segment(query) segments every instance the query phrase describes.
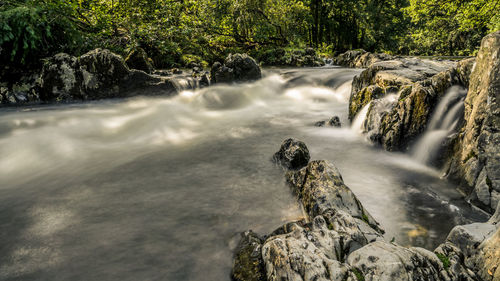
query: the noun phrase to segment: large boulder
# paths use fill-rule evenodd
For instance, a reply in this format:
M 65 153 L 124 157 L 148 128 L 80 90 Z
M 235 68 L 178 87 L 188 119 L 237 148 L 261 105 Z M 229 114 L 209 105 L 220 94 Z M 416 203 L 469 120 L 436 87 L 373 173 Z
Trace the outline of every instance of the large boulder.
M 292 138 L 284 140 L 278 152 L 273 155 L 273 161 L 281 165 L 286 168 L 294 170 L 299 169 L 307 165 L 310 159 L 309 151 L 305 143 Z
M 394 59 L 394 57 L 390 55 L 383 53 L 378 53 L 374 54 L 363 50 L 353 50 L 345 52 L 339 55 L 333 59 L 333 64 L 347 67 L 366 68 L 377 62 Z
M 307 166 L 297 171 L 290 171 L 286 173 L 287 180 L 295 194 L 297 194 L 302 203 L 307 214 L 312 218 L 319 215 L 323 215 L 330 212 L 343 211 L 349 214 L 353 217 L 367 224 L 372 228 L 382 233 L 384 232 L 378 223 L 362 205 L 354 194 L 344 183 L 342 177 L 337 169 L 332 163 L 322 160 L 310 161 Z
M 139 48 L 135 48 L 128 54 L 125 60 L 126 65 L 130 68 L 132 69 L 141 70 L 149 74 L 153 73 L 154 69 L 154 68 L 151 61 L 144 50 L 145 49 Z
M 61 101 L 75 99 L 83 99 L 82 91 L 83 77 L 78 58 L 64 53 L 60 53 L 46 60 L 42 69 L 40 83 L 40 99 L 43 101 L 50 101 L 48 100 Z
M 253 58 L 245 54 L 240 54 L 230 54 L 225 60 L 224 64 L 216 62 L 212 67 L 211 72 L 211 79 L 212 83 L 221 83 L 242 82 L 258 80 L 262 77 L 261 70 L 259 66 Z
M 122 57 L 107 50 L 103 49 L 96 49 L 85 54 L 78 58 L 62 53 L 48 59 L 44 64 L 39 81 L 40 101 L 54 101 L 93 100 L 107 98 L 127 97 L 135 95 L 168 95 L 176 93 L 178 89 L 170 78 L 156 76 L 152 76 L 142 71 L 134 70 L 130 70 L 125 63 Z
M 490 211 L 494 210 L 497 204 L 500 191 L 500 54 L 500 30 L 483 38 L 470 78 L 469 89 L 465 102 L 465 125 L 460 132 L 450 164 L 449 171 L 450 178 L 457 180 L 467 187 L 472 199 L 486 210 Z

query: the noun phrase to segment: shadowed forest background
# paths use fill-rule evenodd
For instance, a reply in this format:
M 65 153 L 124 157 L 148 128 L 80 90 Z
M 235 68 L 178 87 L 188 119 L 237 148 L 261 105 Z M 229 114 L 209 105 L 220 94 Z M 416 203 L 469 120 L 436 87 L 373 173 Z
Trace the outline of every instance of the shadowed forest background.
M 78 55 L 95 48 L 106 48 L 123 55 L 137 47 L 145 49 L 157 68 L 182 67 L 193 61 L 207 65 L 223 58 L 230 52 L 246 52 L 265 64 L 280 65 L 276 59 L 308 46 L 316 48 L 322 55 L 329 56 L 351 49 L 364 49 L 368 51 L 405 55 L 430 55 L 463 56 L 474 55 L 479 46 L 481 38 L 490 32 L 500 30 L 500 0 L 462 0 L 458 1 L 432 0 L 158 0 L 35 0 L 21 1 L 3 0 L 0 4 L 0 57 L 2 64 L 23 67 L 38 67 L 40 59 L 61 52 Z

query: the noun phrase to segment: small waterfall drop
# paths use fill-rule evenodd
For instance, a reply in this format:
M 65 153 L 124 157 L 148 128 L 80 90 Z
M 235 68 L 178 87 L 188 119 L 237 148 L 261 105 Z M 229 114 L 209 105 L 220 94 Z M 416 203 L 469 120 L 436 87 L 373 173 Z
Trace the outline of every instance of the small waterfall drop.
M 351 129 L 357 133 L 362 133 L 364 128 L 363 129 L 363 125 L 367 117 L 368 111 L 371 104 L 371 102 L 367 104 L 358 112 L 358 113 L 355 117 L 352 122 Z
M 416 144 L 413 150 L 413 157 L 418 161 L 425 164 L 429 164 L 437 155 L 445 138 L 452 134 L 456 128 L 461 114 L 463 113 L 464 107 L 463 101 L 467 92 L 465 88 L 458 86 L 454 86 L 448 89 L 443 99 L 439 103 L 433 115 L 426 132 Z

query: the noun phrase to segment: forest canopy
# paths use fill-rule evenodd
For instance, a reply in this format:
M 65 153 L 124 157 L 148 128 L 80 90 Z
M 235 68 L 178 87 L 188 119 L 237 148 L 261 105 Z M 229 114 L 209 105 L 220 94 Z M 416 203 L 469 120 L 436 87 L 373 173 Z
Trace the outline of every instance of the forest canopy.
M 364 49 L 368 51 L 407 55 L 436 55 L 459 56 L 474 55 L 483 36 L 490 32 L 500 30 L 500 0 L 255 0 L 1 0 L 0 5 L 0 58 L 3 63 L 25 66 L 36 64 L 42 58 L 60 52 L 66 52 L 77 55 L 97 47 L 107 48 L 122 55 L 140 46 L 150 55 L 157 67 L 183 66 L 192 61 L 213 62 L 232 52 L 246 52 L 256 57 L 272 57 L 275 52 L 313 47 L 325 55 L 331 55 L 351 49 Z

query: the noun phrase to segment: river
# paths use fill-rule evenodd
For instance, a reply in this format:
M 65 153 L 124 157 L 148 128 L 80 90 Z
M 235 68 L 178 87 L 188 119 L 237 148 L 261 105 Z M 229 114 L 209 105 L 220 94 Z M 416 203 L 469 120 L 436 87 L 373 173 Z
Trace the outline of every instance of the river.
M 284 139 L 292 136 L 308 144 L 312 159 L 328 159 L 338 167 L 345 181 L 366 208 L 386 230 L 386 238 L 401 244 L 433 248 L 443 241 L 453 225 L 483 218 L 468 206 L 452 184 L 440 179 L 441 172 L 421 163 L 408 154 L 386 152 L 372 145 L 358 131 L 350 128 L 347 111 L 351 80 L 360 70 L 331 67 L 294 69 L 266 69 L 264 78 L 256 82 L 236 85 L 218 85 L 195 91 L 185 91 L 175 97 L 110 100 L 87 103 L 0 109 L 0 276 L 0 280 L 173 280 L 229 280 L 233 250 L 239 238 L 239 232 L 251 229 L 264 235 L 288 221 L 302 217 L 301 209 L 284 181 L 284 171 L 269 160 Z M 343 128 L 315 127 L 314 122 L 328 119 L 335 115 L 340 117 Z

